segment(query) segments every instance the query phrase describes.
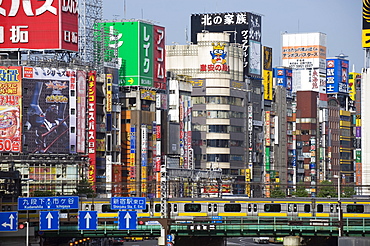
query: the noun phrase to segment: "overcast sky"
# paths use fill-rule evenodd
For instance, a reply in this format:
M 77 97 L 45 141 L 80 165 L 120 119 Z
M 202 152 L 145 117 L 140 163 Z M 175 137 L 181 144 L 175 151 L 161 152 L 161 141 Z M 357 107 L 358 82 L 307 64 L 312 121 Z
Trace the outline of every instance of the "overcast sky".
M 252 12 L 262 15 L 262 45 L 273 47 L 273 66 L 279 66 L 281 62 L 281 32 L 296 33 L 321 32 L 327 34 L 327 57 L 333 57 L 342 53 L 348 56 L 351 71 L 354 63 L 356 72 L 360 72 L 364 64 L 364 53 L 361 42 L 362 16 L 362 0 L 223 0 L 127 0 L 103 0 L 103 18 L 107 20 L 136 19 L 143 19 L 166 28 L 166 44 L 170 45 L 174 43 L 186 44 L 186 30 L 188 30 L 188 38 L 190 42 L 190 14 L 204 13 L 245 12 Z

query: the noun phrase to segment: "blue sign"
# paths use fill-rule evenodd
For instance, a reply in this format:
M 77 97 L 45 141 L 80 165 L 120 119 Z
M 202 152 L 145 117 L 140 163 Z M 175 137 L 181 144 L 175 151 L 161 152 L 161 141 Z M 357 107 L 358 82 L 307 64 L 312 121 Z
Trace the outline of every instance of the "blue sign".
M 18 210 L 35 210 L 56 209 L 79 209 L 79 198 L 76 196 L 70 196 L 68 197 L 30 197 L 18 198 Z
M 0 231 L 17 231 L 18 229 L 18 213 L 16 212 L 0 212 Z
M 39 221 L 40 229 L 41 231 L 48 230 L 59 230 L 59 211 L 40 211 Z
M 118 229 L 121 230 L 136 230 L 137 228 L 137 212 L 135 211 L 119 211 Z
M 98 211 L 79 211 L 78 214 L 78 230 L 97 230 L 98 221 L 97 212 Z
M 146 209 L 146 198 L 144 197 L 111 197 L 111 209 Z

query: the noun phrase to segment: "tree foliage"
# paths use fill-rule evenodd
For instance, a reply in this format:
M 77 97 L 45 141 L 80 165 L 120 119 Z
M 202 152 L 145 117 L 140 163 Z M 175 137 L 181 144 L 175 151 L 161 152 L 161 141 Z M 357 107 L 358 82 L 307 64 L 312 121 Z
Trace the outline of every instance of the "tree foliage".
M 286 193 L 282 190 L 281 189 L 279 186 L 275 186 L 271 191 L 270 196 L 272 198 L 284 198 L 286 197 Z
M 292 195 L 296 197 L 308 197 L 310 195 L 308 191 L 306 189 L 304 185 L 305 184 L 298 184 L 296 188 L 296 191 L 292 192 Z
M 337 193 L 336 189 L 335 184 L 334 185 L 331 181 L 325 180 L 323 180 L 318 187 L 318 190 L 317 197 L 337 197 Z
M 50 190 L 35 190 L 32 194 L 33 197 L 46 197 L 55 196 L 55 192 L 54 192 Z
M 81 180 L 76 188 L 76 194 L 79 196 L 87 196 L 87 198 L 97 197 L 96 196 L 95 192 L 92 188 L 91 185 L 88 181 L 87 179 L 82 179 L 84 180 Z

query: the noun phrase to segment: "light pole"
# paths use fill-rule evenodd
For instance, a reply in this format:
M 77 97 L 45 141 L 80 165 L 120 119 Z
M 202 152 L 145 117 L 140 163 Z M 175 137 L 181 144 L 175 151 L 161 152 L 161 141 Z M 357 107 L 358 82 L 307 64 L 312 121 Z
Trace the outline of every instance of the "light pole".
M 338 197 L 338 229 L 338 237 L 341 237 L 342 235 L 342 216 L 341 201 L 341 186 L 340 184 L 341 180 L 341 176 L 339 175 L 335 175 L 332 177 L 337 178 L 337 185 L 338 193 L 337 191 Z
M 27 221 L 25 222 L 26 226 L 26 246 L 30 245 L 29 244 L 29 212 L 27 209 Z M 30 197 L 30 192 L 29 183 L 35 180 L 31 179 L 27 179 L 25 180 L 27 183 L 27 197 Z

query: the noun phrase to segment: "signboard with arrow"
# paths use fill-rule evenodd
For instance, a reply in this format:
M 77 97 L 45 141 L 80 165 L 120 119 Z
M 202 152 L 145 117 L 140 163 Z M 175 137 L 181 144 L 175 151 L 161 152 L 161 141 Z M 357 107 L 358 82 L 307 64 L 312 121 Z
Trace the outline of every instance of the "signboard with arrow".
M 118 219 L 119 226 L 119 230 L 136 230 L 137 228 L 137 212 L 135 211 L 119 211 L 119 221 Z
M 41 231 L 48 230 L 59 230 L 59 211 L 40 211 L 40 222 L 39 220 L 40 225 L 40 229 Z
M 79 211 L 78 214 L 78 229 L 81 230 L 97 230 L 98 221 L 97 212 L 98 211 Z
M 0 212 L 0 231 L 17 231 L 18 229 L 18 213 L 16 212 Z

